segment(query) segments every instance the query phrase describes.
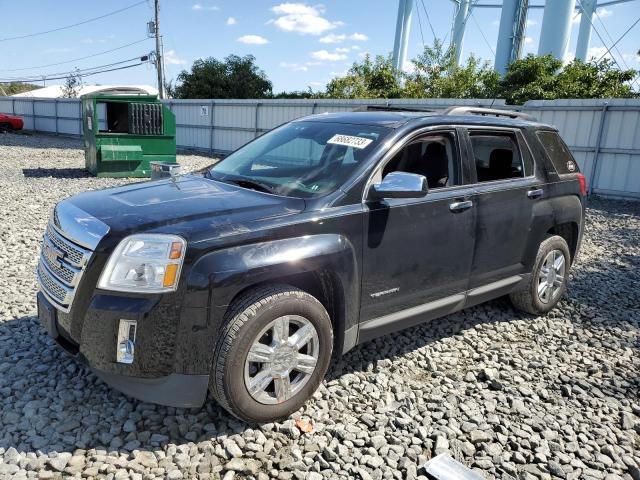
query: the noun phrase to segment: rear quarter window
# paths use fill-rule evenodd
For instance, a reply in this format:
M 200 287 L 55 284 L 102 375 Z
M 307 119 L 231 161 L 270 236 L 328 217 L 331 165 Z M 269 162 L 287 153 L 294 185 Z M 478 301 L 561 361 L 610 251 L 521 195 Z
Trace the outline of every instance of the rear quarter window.
M 577 164 L 569 149 L 557 132 L 549 131 L 540 131 L 536 133 L 539 140 L 555 168 L 558 174 L 567 174 L 580 172 Z

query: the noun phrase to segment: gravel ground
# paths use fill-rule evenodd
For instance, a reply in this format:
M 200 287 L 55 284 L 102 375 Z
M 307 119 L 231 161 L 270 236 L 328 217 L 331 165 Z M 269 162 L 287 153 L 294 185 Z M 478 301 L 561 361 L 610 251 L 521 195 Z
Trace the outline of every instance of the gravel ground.
M 290 420 L 254 428 L 233 419 L 212 402 L 202 409 L 175 409 L 138 402 L 111 389 L 56 347 L 37 323 L 34 270 L 43 229 L 54 203 L 77 192 L 120 184 L 128 180 L 92 178 L 83 171 L 83 155 L 80 141 L 53 137 L 0 134 L 0 206 L 0 348 L 0 478 L 242 478 L 319 479 L 323 478 L 410 479 L 423 475 L 418 466 L 437 453 L 447 451 L 488 478 L 640 479 L 640 203 L 591 200 L 587 216 L 587 230 L 578 264 L 574 268 L 568 296 L 549 316 L 535 318 L 516 311 L 503 298 L 360 346 L 335 364 L 314 398 Z M 212 163 L 207 157 L 179 156 L 179 160 L 188 170 Z

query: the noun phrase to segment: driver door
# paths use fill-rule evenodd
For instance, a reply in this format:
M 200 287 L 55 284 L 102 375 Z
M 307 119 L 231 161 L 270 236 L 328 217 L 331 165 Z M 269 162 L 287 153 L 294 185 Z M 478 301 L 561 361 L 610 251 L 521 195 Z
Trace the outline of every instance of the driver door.
M 403 148 L 388 161 L 383 160 L 372 181 L 378 182 L 391 171 L 402 171 L 426 176 L 429 187 L 428 193 L 420 198 L 391 198 L 379 200 L 365 200 L 363 261 L 360 342 L 460 309 L 464 303 L 473 256 L 476 214 L 473 188 L 464 185 L 461 145 L 456 130 L 448 129 L 425 134 L 409 140 Z

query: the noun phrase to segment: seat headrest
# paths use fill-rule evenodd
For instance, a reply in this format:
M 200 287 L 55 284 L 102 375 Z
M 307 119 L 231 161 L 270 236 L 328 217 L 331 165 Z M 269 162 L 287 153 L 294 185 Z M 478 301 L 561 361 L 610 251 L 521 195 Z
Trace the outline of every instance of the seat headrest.
M 513 158 L 513 152 L 508 149 L 494 149 L 490 155 L 489 162 L 489 166 L 492 171 L 499 172 L 510 172 Z

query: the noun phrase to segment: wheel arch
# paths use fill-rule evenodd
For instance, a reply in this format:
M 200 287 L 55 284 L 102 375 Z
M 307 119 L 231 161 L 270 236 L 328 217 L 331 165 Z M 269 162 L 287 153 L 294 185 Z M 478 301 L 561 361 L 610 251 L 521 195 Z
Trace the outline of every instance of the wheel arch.
M 283 284 L 298 288 L 312 295 L 322 303 L 330 316 L 334 330 L 334 351 L 339 354 L 349 349 L 353 345 L 345 341 L 345 331 L 357 327 L 359 301 L 350 302 L 346 299 L 359 299 L 360 291 L 358 280 L 356 250 L 347 238 L 338 234 L 320 234 L 315 235 L 277 240 L 233 247 L 205 254 L 193 265 L 188 278 L 188 284 L 192 289 L 191 295 L 210 309 L 209 320 L 212 335 L 219 331 L 226 312 L 236 299 L 253 289 L 271 284 Z

